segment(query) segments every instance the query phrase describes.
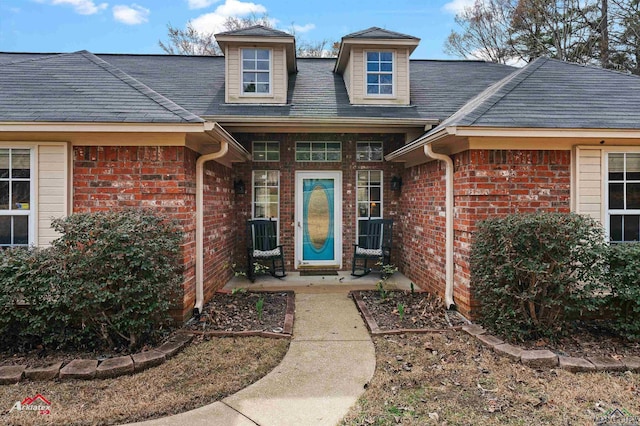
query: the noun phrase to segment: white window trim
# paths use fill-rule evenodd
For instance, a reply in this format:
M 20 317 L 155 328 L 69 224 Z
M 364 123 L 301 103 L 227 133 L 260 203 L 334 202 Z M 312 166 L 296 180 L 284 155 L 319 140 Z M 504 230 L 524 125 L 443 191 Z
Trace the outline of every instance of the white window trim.
M 252 161 L 261 163 L 268 162 L 279 162 L 281 153 L 280 152 L 280 142 L 278 141 L 264 141 L 258 140 L 260 141 L 253 141 L 252 144 L 252 151 L 251 153 L 252 157 Z M 278 159 L 276 160 L 270 160 L 266 159 L 266 155 L 268 151 L 265 151 L 265 160 L 256 160 L 254 156 L 255 152 L 255 144 L 258 143 L 263 143 L 267 144 L 271 143 L 272 144 L 274 143 L 278 145 Z
M 384 143 L 381 141 L 357 141 L 356 144 L 356 156 L 355 161 L 360 163 L 364 163 L 383 162 L 384 160 Z M 381 159 L 377 160 L 368 160 L 370 159 L 362 160 L 358 159 L 358 144 L 368 144 L 369 146 L 372 144 L 380 144 L 380 145 L 382 149 L 382 155 Z
M 396 51 L 392 49 L 365 49 L 363 54 L 364 70 L 364 83 L 363 92 L 365 98 L 382 99 L 396 99 L 397 73 L 396 71 L 397 67 L 397 58 Z M 383 52 L 388 52 L 392 53 L 392 94 L 369 94 L 367 88 L 367 78 L 368 74 L 367 65 L 367 53 L 374 52 L 380 53 Z
M 273 97 L 273 56 L 274 54 L 273 49 L 269 48 L 247 46 L 245 47 L 239 47 L 239 58 L 240 64 L 239 69 L 240 73 L 239 77 L 240 91 L 240 97 L 247 97 L 251 98 L 258 97 Z M 244 85 L 243 76 L 244 72 L 243 53 L 244 50 L 264 50 L 269 51 L 269 68 L 268 72 L 269 76 L 269 93 L 245 92 L 244 89 Z M 256 72 L 252 70 L 246 72 Z
M 380 219 L 384 218 L 384 171 L 380 169 L 362 169 L 356 170 L 355 181 L 355 207 L 356 211 L 355 214 L 356 218 L 355 225 L 355 234 L 356 240 L 359 236 L 359 222 L 370 218 L 373 219 Z M 363 217 L 359 217 L 358 212 L 358 188 L 359 190 L 358 181 L 358 172 L 366 172 L 376 171 L 380 171 L 380 216 Z M 369 184 L 367 187 L 368 188 L 372 187 Z M 369 199 L 369 203 L 371 202 Z
M 295 148 L 294 157 L 296 162 L 322 163 L 333 163 L 342 162 L 343 154 L 343 147 L 341 141 L 319 141 L 315 140 L 311 141 L 307 141 L 303 140 L 304 141 L 295 141 Z M 307 143 L 311 144 L 316 143 L 325 143 L 325 149 L 324 151 L 325 155 L 325 160 L 314 160 L 310 158 L 309 160 L 298 160 L 297 154 L 298 154 L 298 143 Z M 328 152 L 326 144 L 330 143 L 334 144 L 336 143 L 340 145 L 340 158 L 336 160 L 330 160 L 326 159 L 326 155 Z M 310 155 L 314 152 L 312 148 L 310 148 Z
M 607 241 L 611 241 L 610 224 L 610 219 L 611 215 L 640 215 L 640 209 L 609 209 L 609 154 L 618 154 L 639 153 L 640 149 L 629 147 L 612 147 L 602 151 L 603 153 L 602 159 L 603 165 L 603 173 L 604 201 L 603 199 L 604 207 L 604 217 L 606 237 Z M 626 177 L 624 181 L 626 183 Z
M 281 189 L 281 174 L 279 170 L 262 169 L 260 170 L 253 170 L 252 172 L 251 195 L 252 199 L 251 204 L 251 215 L 252 219 L 261 219 L 263 218 L 255 218 L 255 207 L 256 203 L 255 198 L 255 179 L 256 173 L 269 172 L 278 172 L 278 182 L 277 186 L 278 190 L 277 213 L 277 217 L 265 217 L 264 219 L 275 219 L 276 223 L 277 240 L 279 245 L 280 238 L 279 235 L 280 211 Z
M 37 146 L 31 145 L 25 145 L 21 146 L 17 145 L 6 145 L 0 144 L 0 149 L 12 149 L 29 150 L 30 154 L 30 175 L 29 179 L 30 189 L 29 210 L 0 210 L 0 216 L 28 216 L 28 232 L 29 236 L 28 241 L 28 246 L 32 247 L 35 246 L 36 236 L 36 228 L 35 226 L 37 213 L 37 207 L 36 203 L 37 197 L 37 186 L 38 178 L 36 158 L 37 156 Z M 12 247 L 13 245 L 2 246 L 5 247 Z

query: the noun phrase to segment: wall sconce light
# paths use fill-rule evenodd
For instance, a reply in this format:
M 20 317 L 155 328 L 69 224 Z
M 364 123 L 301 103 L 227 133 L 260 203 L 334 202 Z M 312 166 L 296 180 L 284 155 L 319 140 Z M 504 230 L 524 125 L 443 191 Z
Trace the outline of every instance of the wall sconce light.
M 402 179 L 401 177 L 393 176 L 391 179 L 391 190 L 394 191 L 400 191 L 402 186 Z
M 246 189 L 245 184 L 241 179 L 239 180 L 234 180 L 233 187 L 234 185 L 234 191 L 236 195 L 242 195 L 246 193 Z

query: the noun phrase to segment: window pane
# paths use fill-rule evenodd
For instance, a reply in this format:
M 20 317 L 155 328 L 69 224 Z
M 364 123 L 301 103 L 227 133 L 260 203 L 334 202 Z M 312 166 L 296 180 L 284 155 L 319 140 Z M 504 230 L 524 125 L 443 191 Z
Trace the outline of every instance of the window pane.
M 622 215 L 612 215 L 610 218 L 610 241 L 622 241 Z
M 623 180 L 624 164 L 624 154 L 617 153 L 609 154 L 608 161 L 609 176 L 609 180 Z
M 311 149 L 311 145 L 310 143 L 300 142 L 296 144 L 296 149 L 299 150 L 303 150 L 308 151 Z
M 361 217 L 368 217 L 368 210 L 369 204 L 367 203 L 358 203 L 358 216 Z
M 627 183 L 626 200 L 627 201 L 626 208 L 629 209 L 640 209 L 640 183 Z
M 379 64 L 374 62 L 375 63 L 367 63 L 367 71 L 370 72 L 379 72 L 380 68 L 380 66 Z
M 0 182 L 0 209 L 4 210 L 8 210 L 9 208 L 9 182 L 4 181 L 6 182 Z
M 371 171 L 370 174 L 370 184 L 373 185 L 380 185 L 381 181 L 381 172 L 379 171 Z
M 357 200 L 361 202 L 364 201 L 368 201 L 368 194 L 366 188 L 363 187 L 359 187 L 357 190 Z
M 249 84 L 244 84 L 243 88 L 244 92 L 248 93 L 252 93 L 256 92 L 256 88 L 255 84 L 251 83 Z
M 626 156 L 626 179 L 631 180 L 640 180 L 640 153 L 628 153 Z
M 268 171 L 267 174 L 267 185 L 270 186 L 278 186 L 278 182 L 279 172 L 277 171 Z
M 269 93 L 269 86 L 268 84 L 260 83 L 258 84 L 257 85 L 257 92 L 260 93 Z
M 392 63 L 381 63 L 380 66 L 380 71 L 385 72 L 392 72 Z
M 11 216 L 0 216 L 0 245 L 11 245 Z
M 366 171 L 358 171 L 357 174 L 357 182 L 358 186 L 363 186 L 367 185 L 368 181 L 368 172 Z
M 269 62 L 267 61 L 258 61 L 256 64 L 256 68 L 257 70 L 261 70 L 268 71 L 269 69 Z
M 392 52 L 380 52 L 380 60 L 383 61 L 392 61 L 393 57 Z
M 254 175 L 254 182 L 256 186 L 264 186 L 266 185 L 267 177 L 267 173 L 265 172 L 256 172 Z
M 386 86 L 380 86 L 380 94 L 392 94 L 392 86 L 388 85 L 389 86 L 384 85 Z
M 270 56 L 270 51 L 266 49 L 259 49 L 256 51 L 257 59 L 268 60 L 269 60 Z
M 379 75 L 377 74 L 368 74 L 367 77 L 367 83 L 370 84 L 375 84 L 379 83 Z
M 609 209 L 624 209 L 624 183 L 609 183 Z
M 279 161 L 279 152 L 268 152 L 267 155 L 267 160 L 270 161 Z
M 30 150 L 14 149 L 12 152 L 12 177 L 17 178 L 30 178 Z
M 258 73 L 257 76 L 257 82 L 266 83 L 264 82 L 268 83 L 269 81 L 269 74 L 267 73 Z
M 341 157 L 341 154 L 338 152 L 328 152 L 327 155 L 327 161 L 340 161 Z
M 376 63 L 379 59 L 379 52 L 367 52 L 367 61 L 376 61 Z
M 640 232 L 640 216 L 636 215 L 624 215 L 624 241 L 638 241 Z
M 7 149 L 0 149 L 0 178 L 8 178 L 9 176 L 9 150 Z
M 296 155 L 296 160 L 301 161 L 310 161 L 310 156 L 312 155 L 308 152 L 297 152 Z
M 27 245 L 29 243 L 28 232 L 28 216 L 13 216 L 14 238 L 13 244 L 23 245 Z
M 275 203 L 270 203 L 266 205 L 266 213 L 267 217 L 271 218 L 275 218 L 278 217 L 278 205 Z
M 255 61 L 249 60 L 244 60 L 243 63 L 243 70 L 247 71 L 256 69 L 255 65 Z
M 255 49 L 242 49 L 242 58 L 245 59 L 250 59 L 255 58 Z
M 381 199 L 381 188 L 377 186 L 375 187 L 371 187 L 370 190 L 370 200 L 379 202 Z
M 30 181 L 13 181 L 12 184 L 12 209 L 25 210 L 29 210 L 30 196 Z
M 325 159 L 325 153 L 323 152 L 312 152 L 311 160 L 314 161 L 324 161 Z
M 392 82 L 392 75 L 388 74 L 382 74 L 384 75 L 380 75 L 380 83 L 385 84 L 391 84 Z
M 368 85 L 367 88 L 367 93 L 370 94 L 377 94 L 378 92 L 378 86 L 372 85 Z
M 379 202 L 373 202 L 375 203 L 371 203 L 371 217 L 381 217 L 381 203 Z
M 265 161 L 266 159 L 266 154 L 263 152 L 254 152 L 253 156 L 253 160 L 256 161 Z

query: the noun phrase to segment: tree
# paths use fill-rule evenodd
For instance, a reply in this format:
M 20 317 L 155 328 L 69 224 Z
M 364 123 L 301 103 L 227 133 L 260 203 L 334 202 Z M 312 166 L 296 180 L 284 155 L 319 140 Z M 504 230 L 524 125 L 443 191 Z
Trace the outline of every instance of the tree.
M 610 59 L 612 68 L 630 72 L 636 75 L 640 75 L 640 0 L 610 0 L 611 4 L 610 17 L 611 17 L 610 40 L 613 47 Z
M 190 20 L 184 29 L 174 27 L 168 23 L 168 42 L 159 41 L 159 45 L 166 54 L 183 55 L 213 55 L 218 56 L 223 54 L 215 39 L 213 32 L 209 33 L 203 33 L 196 30 Z M 292 24 L 290 32 L 296 39 L 296 53 L 298 57 L 332 57 L 337 56 L 337 51 L 334 44 L 325 39 L 320 41 L 309 41 L 303 40 L 296 36 L 295 31 Z M 233 31 L 257 25 L 261 25 L 269 28 L 273 28 L 273 24 L 267 14 L 260 16 L 253 15 L 249 17 L 227 17 L 223 26 L 225 31 Z M 325 49 L 326 45 L 331 45 L 333 49 L 329 50 Z
M 515 53 L 511 46 L 511 29 L 509 25 L 512 20 L 512 15 L 515 8 L 512 0 L 477 0 L 472 6 L 465 9 L 455 17 L 455 23 L 462 28 L 461 32 L 451 31 L 444 47 L 446 53 L 467 58 L 483 59 L 488 61 L 500 63 L 508 63 L 514 59 Z

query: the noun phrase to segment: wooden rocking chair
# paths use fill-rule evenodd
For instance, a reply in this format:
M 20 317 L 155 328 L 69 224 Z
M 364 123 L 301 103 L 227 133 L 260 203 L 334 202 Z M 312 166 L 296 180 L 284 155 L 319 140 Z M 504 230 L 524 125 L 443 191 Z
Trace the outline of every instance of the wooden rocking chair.
M 279 278 L 286 276 L 284 262 L 284 257 L 282 245 L 277 245 L 277 230 L 276 221 L 269 219 L 255 219 L 247 221 L 247 235 L 248 239 L 247 246 L 247 277 L 251 282 L 255 282 L 255 264 L 259 262 L 265 262 L 270 263 L 269 271 L 272 276 Z
M 371 268 L 367 263 L 373 261 L 374 265 L 379 262 L 386 266 L 390 263 L 392 244 L 392 235 L 393 219 L 368 219 L 361 224 L 362 228 L 358 238 L 358 243 L 354 245 L 354 252 L 352 266 L 352 275 L 359 277 L 366 275 L 371 272 Z M 358 260 L 362 262 L 358 266 Z

